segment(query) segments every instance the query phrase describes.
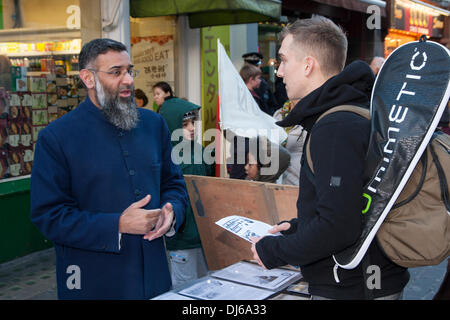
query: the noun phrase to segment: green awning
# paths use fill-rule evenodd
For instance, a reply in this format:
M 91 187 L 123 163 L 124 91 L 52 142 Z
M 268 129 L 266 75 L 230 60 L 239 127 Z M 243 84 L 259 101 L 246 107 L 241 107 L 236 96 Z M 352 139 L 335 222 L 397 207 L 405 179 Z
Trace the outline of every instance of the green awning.
M 189 24 L 191 28 L 196 28 L 210 26 L 249 23 L 271 21 L 279 21 L 281 13 L 281 0 L 150 0 L 130 0 L 130 15 L 135 18 L 150 17 L 187 14 L 189 18 Z

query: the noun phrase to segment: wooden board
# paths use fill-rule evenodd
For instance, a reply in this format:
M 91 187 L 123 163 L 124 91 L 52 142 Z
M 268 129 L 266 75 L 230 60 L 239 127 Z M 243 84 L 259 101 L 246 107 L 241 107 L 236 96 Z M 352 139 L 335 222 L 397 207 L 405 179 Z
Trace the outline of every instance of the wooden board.
M 262 221 L 272 225 L 284 220 L 289 220 L 297 216 L 296 204 L 298 195 L 298 187 L 294 186 L 282 185 L 233 179 L 185 175 L 186 184 L 197 225 L 208 265 L 210 270 L 218 270 L 242 260 L 252 260 L 251 244 L 227 231 L 215 224 L 219 219 L 232 215 L 238 215 Z
M 274 204 L 275 204 L 274 214 L 276 214 L 276 223 L 286 220 L 290 220 L 297 217 L 297 201 L 299 193 L 299 187 L 287 185 L 266 184 L 266 188 L 273 193 Z

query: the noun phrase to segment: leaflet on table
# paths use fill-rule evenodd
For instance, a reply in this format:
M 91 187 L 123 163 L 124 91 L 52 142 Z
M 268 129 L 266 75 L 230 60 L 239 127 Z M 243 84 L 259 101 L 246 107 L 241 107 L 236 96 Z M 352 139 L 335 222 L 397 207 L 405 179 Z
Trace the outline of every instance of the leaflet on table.
M 195 300 L 195 299 L 185 296 L 172 292 L 168 291 L 170 292 L 165 293 L 153 298 L 153 299 L 150 300 Z
M 236 215 L 234 215 L 223 218 L 216 222 L 216 224 L 230 232 L 250 242 L 252 242 L 249 237 L 259 237 L 266 236 L 281 235 L 280 233 L 272 234 L 268 232 L 273 226 L 263 222 L 245 217 L 240 216 Z
M 288 286 L 286 290 L 289 292 L 291 292 L 303 295 L 310 295 L 309 290 L 309 285 L 307 282 L 301 281 L 299 282 Z
M 207 300 L 263 300 L 274 294 L 274 292 L 267 290 L 243 285 L 231 282 L 208 277 L 201 281 L 196 283 L 191 286 L 180 291 L 177 293 L 198 299 Z
M 254 286 L 276 291 L 282 290 L 290 284 L 294 283 L 302 278 L 301 272 L 278 268 L 276 269 L 267 270 L 256 264 L 248 262 L 242 261 L 212 273 L 213 277 L 234 281 L 248 285 Z

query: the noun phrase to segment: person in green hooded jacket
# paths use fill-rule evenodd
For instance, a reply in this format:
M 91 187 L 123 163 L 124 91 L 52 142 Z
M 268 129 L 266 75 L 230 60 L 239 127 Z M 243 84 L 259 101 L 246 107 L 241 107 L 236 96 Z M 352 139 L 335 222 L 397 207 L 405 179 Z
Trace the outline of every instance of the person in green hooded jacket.
M 177 158 L 176 162 L 180 165 L 183 174 L 210 176 L 214 175 L 213 164 L 209 165 L 205 163 L 203 156 L 204 148 L 195 141 L 195 129 L 194 122 L 196 119 L 200 106 L 179 98 L 174 97 L 165 101 L 160 110 L 160 114 L 166 121 L 170 132 L 172 136 L 173 149 L 172 154 L 172 159 Z M 166 238 L 166 246 L 169 253 L 169 258 L 171 269 L 172 284 L 173 288 L 178 287 L 188 281 L 207 275 L 208 270 L 202 247 L 201 242 L 194 215 L 191 205 L 188 204 L 185 214 L 185 223 L 181 226 L 179 231 L 172 238 Z

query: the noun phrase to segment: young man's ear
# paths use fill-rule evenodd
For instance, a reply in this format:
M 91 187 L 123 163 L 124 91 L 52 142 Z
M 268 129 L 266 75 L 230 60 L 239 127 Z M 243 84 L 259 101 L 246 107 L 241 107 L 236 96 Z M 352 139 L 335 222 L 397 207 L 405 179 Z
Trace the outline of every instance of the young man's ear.
M 92 72 L 86 69 L 81 69 L 79 75 L 80 78 L 88 89 L 91 89 L 95 87 L 95 81 L 94 76 Z
M 309 76 L 312 72 L 315 67 L 315 59 L 310 56 L 308 56 L 304 58 L 305 63 L 304 64 L 304 70 L 305 76 Z

